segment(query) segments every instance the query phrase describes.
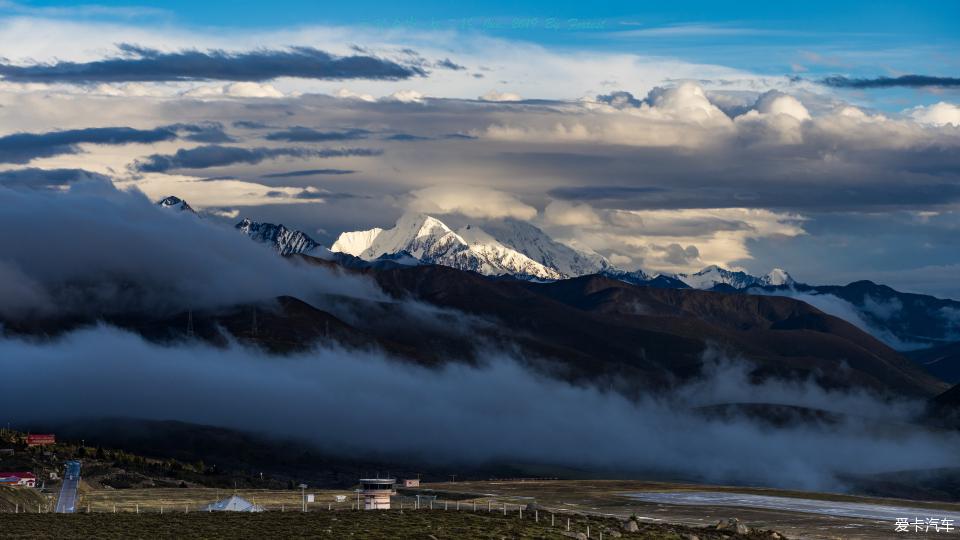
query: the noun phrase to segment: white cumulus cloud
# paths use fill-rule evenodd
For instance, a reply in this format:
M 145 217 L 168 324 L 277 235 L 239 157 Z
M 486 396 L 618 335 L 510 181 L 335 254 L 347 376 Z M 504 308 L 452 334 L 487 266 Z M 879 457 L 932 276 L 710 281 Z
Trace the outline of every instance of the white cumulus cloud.
M 943 126 L 948 125 L 960 127 L 960 106 L 945 102 L 940 102 L 933 105 L 917 107 L 911 110 L 909 114 L 914 120 L 923 124 L 938 126 Z

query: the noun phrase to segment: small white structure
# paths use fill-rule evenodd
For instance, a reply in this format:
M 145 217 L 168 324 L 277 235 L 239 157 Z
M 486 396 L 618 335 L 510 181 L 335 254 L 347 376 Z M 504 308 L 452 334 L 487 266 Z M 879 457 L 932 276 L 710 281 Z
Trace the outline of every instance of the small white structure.
M 0 485 L 13 486 L 20 486 L 32 488 L 36 488 L 36 476 L 31 472 L 0 472 Z
M 256 505 L 236 495 L 230 497 L 210 504 L 202 508 L 202 511 L 213 512 L 219 512 L 223 511 L 232 512 L 264 512 L 263 506 Z
M 395 483 L 396 485 L 396 479 L 360 479 L 361 488 L 360 492 L 364 499 L 364 510 L 371 510 L 390 509 L 390 497 L 396 494 Z

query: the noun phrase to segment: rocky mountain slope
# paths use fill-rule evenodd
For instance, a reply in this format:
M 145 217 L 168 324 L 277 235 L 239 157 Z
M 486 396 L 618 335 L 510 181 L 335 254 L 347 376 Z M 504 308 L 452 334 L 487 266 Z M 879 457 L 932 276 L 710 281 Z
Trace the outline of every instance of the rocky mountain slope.
M 321 246 L 302 231 L 288 229 L 283 225 L 255 222 L 248 219 L 244 219 L 234 226 L 240 231 L 249 236 L 256 241 L 270 245 L 281 255 L 290 255 L 310 252 Z

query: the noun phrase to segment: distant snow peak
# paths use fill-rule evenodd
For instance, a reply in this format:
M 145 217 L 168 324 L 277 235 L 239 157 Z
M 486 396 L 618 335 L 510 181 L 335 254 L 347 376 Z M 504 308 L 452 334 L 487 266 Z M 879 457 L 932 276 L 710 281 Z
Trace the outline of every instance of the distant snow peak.
M 347 253 L 369 261 L 388 255 L 406 252 L 413 258 L 426 263 L 443 265 L 488 275 L 510 275 L 550 280 L 596 272 L 610 265 L 599 255 L 582 253 L 553 240 L 542 231 L 526 222 L 510 220 L 467 225 L 455 231 L 437 218 L 425 214 L 409 213 L 400 217 L 394 227 L 389 229 L 376 228 L 368 230 L 342 233 L 332 247 L 331 251 Z
M 778 268 L 774 268 L 765 276 L 761 279 L 764 285 L 777 286 L 786 286 L 793 285 L 796 281 L 785 270 Z
M 157 202 L 157 205 L 164 208 L 176 209 L 182 211 L 188 211 L 193 213 L 197 213 L 187 202 L 175 196 L 170 195 Z
M 281 224 L 262 223 L 253 221 L 249 219 L 242 219 L 235 227 L 256 241 L 270 245 L 281 255 L 288 255 L 306 253 L 314 250 L 320 245 L 302 231 L 289 229 Z
M 789 286 L 796 282 L 784 269 L 776 268 L 764 276 L 755 276 L 742 271 L 733 271 L 722 268 L 716 265 L 711 265 L 693 274 L 677 274 L 677 278 L 693 288 L 700 289 L 709 289 L 719 286 L 728 286 L 738 290 L 756 286 Z

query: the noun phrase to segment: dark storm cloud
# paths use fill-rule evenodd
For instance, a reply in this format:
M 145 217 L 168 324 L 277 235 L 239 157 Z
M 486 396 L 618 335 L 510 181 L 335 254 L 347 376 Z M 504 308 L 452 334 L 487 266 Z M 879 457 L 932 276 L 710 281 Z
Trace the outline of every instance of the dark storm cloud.
M 827 86 L 838 88 L 868 89 L 875 88 L 910 87 L 918 88 L 927 87 L 955 87 L 960 86 L 960 78 L 954 77 L 943 77 L 909 74 L 896 77 L 854 78 L 850 78 L 843 76 L 833 76 L 824 78 L 820 82 Z
M 13 188 L 48 188 L 61 187 L 79 181 L 90 180 L 109 181 L 109 178 L 103 175 L 81 169 L 52 169 L 24 168 L 4 171 L 0 171 L 0 185 Z
M 170 127 L 162 127 L 149 130 L 142 130 L 126 127 L 104 127 L 57 131 L 42 133 L 18 133 L 0 137 L 0 163 L 27 163 L 34 159 L 58 155 L 79 153 L 79 144 L 121 145 L 137 143 L 146 144 L 177 139 L 177 131 Z
M 9 64 L 0 64 L 0 76 L 9 81 L 22 82 L 85 84 L 89 83 L 139 81 L 147 82 L 209 80 L 240 81 L 265 81 L 281 77 L 342 80 L 354 79 L 400 80 L 428 74 L 421 67 L 401 64 L 371 55 L 337 56 L 312 47 L 293 47 L 283 50 L 260 49 L 246 52 L 229 52 L 221 50 L 164 52 L 135 45 L 124 44 L 120 46 L 121 56 L 83 63 L 65 61 L 21 66 Z
M 479 138 L 474 135 L 467 134 L 461 133 L 450 133 L 443 136 L 444 139 L 459 140 L 475 140 Z
M 338 131 L 321 131 L 306 127 L 300 126 L 294 126 L 282 131 L 269 133 L 265 138 L 272 141 L 301 142 L 317 142 L 340 141 L 364 139 L 368 137 L 371 132 L 363 129 L 356 128 Z
M 133 165 L 133 169 L 140 172 L 164 172 L 176 169 L 199 169 L 237 164 L 256 164 L 268 159 L 283 157 L 289 157 L 301 159 L 358 156 L 375 156 L 383 154 L 381 149 L 355 148 L 330 148 L 320 149 L 298 148 L 268 148 L 262 147 L 246 148 L 230 146 L 208 145 L 190 149 L 180 149 L 174 154 L 155 154 L 136 161 Z
M 430 140 L 430 138 L 428 137 L 419 136 L 406 133 L 398 133 L 387 136 L 383 138 L 384 140 L 397 141 L 419 141 Z
M 605 95 L 598 95 L 596 99 L 600 102 L 605 103 L 617 108 L 638 107 L 643 103 L 642 100 L 636 99 L 630 92 L 622 91 L 618 91 Z
M 231 123 L 235 128 L 248 129 L 266 129 L 272 127 L 265 123 L 257 121 L 235 121 Z
M 899 184 L 891 178 L 889 183 L 846 185 L 839 189 L 835 183 L 849 180 L 832 174 L 829 178 L 820 178 L 809 184 L 793 183 L 765 184 L 763 178 L 714 177 L 711 182 L 694 180 L 668 190 L 655 187 L 607 186 L 576 186 L 551 189 L 548 194 L 558 199 L 587 202 L 598 208 L 641 209 L 668 209 L 741 207 L 813 211 L 861 211 L 930 208 L 949 205 L 960 201 L 960 182 L 932 182 L 927 178 L 921 178 L 914 184 Z M 716 184 L 729 180 L 725 186 Z
M 601 186 L 583 186 L 561 187 L 550 190 L 549 194 L 553 197 L 568 200 L 580 200 L 584 201 L 599 200 L 622 199 L 630 199 L 636 197 L 642 197 L 652 193 L 659 193 L 667 190 L 657 187 L 643 187 L 599 185 Z
M 278 173 L 274 173 L 261 175 L 264 178 L 292 178 L 319 175 L 345 175 L 354 173 L 357 171 L 345 169 L 334 169 L 315 169 L 292 171 Z
M 460 71 L 468 69 L 464 66 L 457 64 L 448 58 L 444 58 L 444 59 L 436 62 L 434 67 L 451 70 Z
M 58 155 L 80 153 L 79 144 L 114 145 L 139 144 L 149 144 L 173 140 L 179 138 L 199 142 L 232 142 L 234 139 L 224 132 L 222 124 L 215 122 L 194 123 L 181 123 L 145 130 L 126 127 L 104 127 L 54 131 L 43 133 L 17 133 L 0 137 L 0 163 L 28 163 L 34 159 L 50 157 Z
M 549 195 L 566 200 L 589 202 L 595 207 L 633 209 L 658 209 L 741 207 L 811 211 L 867 211 L 943 207 L 960 201 L 960 157 L 955 141 L 945 140 L 939 144 L 885 150 L 853 147 L 812 132 L 802 144 L 778 147 L 769 145 L 744 147 L 733 145 L 701 150 L 695 160 L 683 149 L 651 148 L 607 149 L 600 155 L 571 150 L 568 155 L 540 152 L 499 154 L 500 161 L 512 174 L 550 174 L 567 184 L 547 190 Z

